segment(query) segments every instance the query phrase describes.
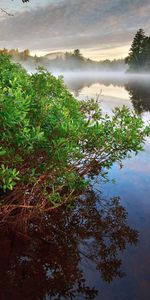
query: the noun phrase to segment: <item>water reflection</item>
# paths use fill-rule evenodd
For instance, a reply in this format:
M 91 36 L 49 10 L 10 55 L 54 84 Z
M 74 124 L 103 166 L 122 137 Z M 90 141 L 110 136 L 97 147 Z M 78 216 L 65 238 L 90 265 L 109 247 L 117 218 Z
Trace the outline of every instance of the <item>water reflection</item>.
M 117 194 L 120 195 L 124 202 L 123 203 L 129 213 L 130 224 L 138 228 L 140 236 L 140 241 L 137 248 L 130 247 L 123 253 L 123 265 L 128 275 L 121 280 L 113 280 L 108 286 L 104 281 L 99 283 L 99 275 L 94 271 L 87 271 L 87 276 L 90 282 L 94 282 L 95 286 L 102 292 L 102 299 L 109 300 L 107 299 L 142 300 L 150 300 L 150 272 L 149 268 L 150 262 L 150 257 L 149 253 L 150 245 L 150 233 L 148 228 L 150 227 L 150 204 L 149 200 L 150 188 L 149 164 L 150 158 L 150 140 L 148 139 L 145 144 L 145 151 L 130 160 L 128 158 L 124 163 L 124 168 L 121 170 L 114 165 L 112 169 L 109 172 L 109 178 L 116 179 L 116 185 L 110 184 L 106 184 L 101 188 L 106 195 L 112 197 Z M 138 113 L 140 113 L 144 121 L 150 121 L 150 76 L 143 76 L 136 77 L 132 76 L 129 78 L 121 76 L 116 77 L 96 78 L 93 76 L 87 80 L 85 75 L 85 80 L 78 77 L 74 78 L 70 86 L 72 90 L 80 87 L 78 94 L 79 98 L 85 99 L 88 97 L 96 97 L 98 93 L 102 90 L 101 104 L 102 110 L 110 114 L 113 108 L 117 106 L 122 107 L 122 105 L 126 105 L 129 109 L 133 109 Z M 101 183 L 98 180 L 98 187 Z M 98 295 L 96 299 L 101 299 Z M 72 79 L 70 75 L 70 83 Z
M 129 76 L 121 74 L 117 76 L 117 74 L 112 75 L 108 76 L 108 74 L 103 76 L 99 76 L 95 74 L 94 76 L 65 76 L 65 80 L 69 88 L 73 92 L 76 97 L 81 97 L 81 95 L 86 96 L 87 94 L 90 98 L 101 91 L 107 96 L 105 97 L 110 96 L 122 99 L 126 99 L 130 100 L 134 108 L 137 113 L 141 113 L 145 111 L 150 111 L 150 76 Z M 118 105 L 120 104 L 118 100 Z M 125 104 L 127 103 L 122 103 Z
M 64 74 L 64 78 L 66 83 L 70 90 L 74 92 L 75 97 L 79 97 L 84 87 L 89 87 L 89 88 L 95 84 L 99 84 L 107 87 L 111 85 L 115 86 L 124 87 L 125 82 L 126 82 L 124 77 L 117 77 L 117 78 L 111 74 L 111 76 L 108 76 L 108 74 L 104 75 L 104 74 L 101 76 L 95 73 L 96 74 L 91 74 L 80 76 L 83 74 Z
M 24 300 L 49 299 L 72 299 L 80 296 L 84 299 L 94 299 L 98 292 L 93 286 L 89 286 L 86 282 L 86 276 L 82 267 L 83 262 L 86 262 L 89 267 L 91 263 L 96 267 L 104 281 L 111 282 L 114 278 L 125 276 L 121 269 L 122 263 L 120 256 L 120 251 L 124 251 L 128 244 L 136 244 L 138 237 L 137 231 L 129 227 L 127 221 L 127 212 L 121 205 L 119 199 L 115 197 L 107 201 L 102 199 L 102 196 L 96 195 L 92 192 L 88 192 L 84 197 L 78 201 L 74 208 L 64 208 L 55 212 L 50 215 L 45 215 L 40 221 L 35 219 L 30 225 L 28 234 L 31 237 L 26 237 L 1 230 L 0 259 L 1 270 L 0 279 L 0 299 L 20 299 Z
M 130 98 L 132 102 L 134 108 L 137 113 L 141 113 L 145 111 L 150 111 L 150 83 L 145 82 L 141 81 L 140 83 L 139 81 L 137 85 L 137 82 L 130 82 L 125 85 L 126 90 L 129 92 Z

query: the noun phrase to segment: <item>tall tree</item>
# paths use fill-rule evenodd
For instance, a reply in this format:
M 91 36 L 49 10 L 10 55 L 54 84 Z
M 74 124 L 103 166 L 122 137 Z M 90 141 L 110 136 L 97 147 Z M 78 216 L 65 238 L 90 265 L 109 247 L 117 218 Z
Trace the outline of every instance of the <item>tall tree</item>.
M 145 44 L 145 40 L 146 38 L 145 33 L 143 29 L 139 29 L 136 34 L 134 38 L 130 49 L 129 54 L 125 60 L 125 61 L 129 66 L 130 70 L 135 71 L 139 70 L 142 66 L 143 62 L 143 55 Z
M 150 37 L 146 37 L 144 43 L 144 47 L 142 55 L 143 61 L 143 67 L 145 71 L 150 71 Z

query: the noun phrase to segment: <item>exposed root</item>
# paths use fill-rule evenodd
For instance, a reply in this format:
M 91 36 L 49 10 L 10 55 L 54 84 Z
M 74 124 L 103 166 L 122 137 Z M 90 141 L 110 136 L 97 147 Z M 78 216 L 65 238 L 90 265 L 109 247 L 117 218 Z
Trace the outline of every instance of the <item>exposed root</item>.
M 7 226 L 18 228 L 18 230 L 22 232 L 26 232 L 28 225 L 32 220 L 34 218 L 40 218 L 42 214 L 51 212 L 57 209 L 66 204 L 76 197 L 74 190 L 63 196 L 63 202 L 57 203 L 48 202 L 48 201 L 43 195 L 39 187 L 36 186 L 32 187 L 28 186 L 28 188 L 23 186 L 17 186 L 14 190 L 0 196 L 1 203 L 0 208 L 0 226 L 7 224 Z

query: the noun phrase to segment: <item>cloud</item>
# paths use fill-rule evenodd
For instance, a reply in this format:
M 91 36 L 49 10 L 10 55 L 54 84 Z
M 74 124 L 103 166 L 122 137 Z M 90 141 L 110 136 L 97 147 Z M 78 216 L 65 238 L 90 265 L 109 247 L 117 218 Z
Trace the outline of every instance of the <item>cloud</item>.
M 134 0 L 130 1 L 114 0 L 61 0 L 55 1 L 51 0 L 47 6 L 47 0 L 43 0 L 43 6 L 37 7 L 34 2 L 30 9 L 21 10 L 17 10 L 14 17 L 6 17 L 0 20 L 1 31 L 0 32 L 0 41 L 1 47 L 7 47 L 11 48 L 15 47 L 22 48 L 30 48 L 31 50 L 40 49 L 38 50 L 46 49 L 49 51 L 61 49 L 72 49 L 74 48 L 87 49 L 97 48 L 97 51 L 103 51 L 106 49 L 121 47 L 127 47 L 131 41 L 136 31 L 141 27 L 145 29 L 147 34 L 149 34 L 150 22 L 149 16 L 150 6 L 149 0 Z

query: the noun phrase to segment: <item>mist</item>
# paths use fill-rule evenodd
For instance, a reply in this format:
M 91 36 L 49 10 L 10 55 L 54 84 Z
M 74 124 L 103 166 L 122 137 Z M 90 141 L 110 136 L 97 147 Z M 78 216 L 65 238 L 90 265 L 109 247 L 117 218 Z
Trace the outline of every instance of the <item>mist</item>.
M 37 72 L 39 67 L 41 67 L 47 70 L 51 73 L 56 77 L 63 76 L 65 82 L 71 87 L 77 83 L 84 85 L 90 85 L 94 83 L 102 83 L 106 85 L 114 84 L 113 85 L 123 86 L 129 82 L 136 82 L 140 84 L 141 82 L 146 85 L 150 83 L 150 73 L 147 72 L 143 73 L 129 73 L 126 66 L 117 62 L 113 62 L 112 66 L 109 62 L 104 68 L 104 63 L 97 63 L 89 65 L 77 64 L 73 61 L 71 61 L 71 64 L 66 62 L 65 61 L 64 66 L 58 63 L 58 59 L 52 60 L 47 59 L 43 59 L 39 62 L 32 59 L 24 60 L 26 61 L 18 60 L 13 59 L 16 63 L 20 63 L 30 74 Z
M 118 71 L 123 72 L 127 70 L 127 66 L 125 64 L 124 59 L 112 60 L 107 59 L 102 61 L 95 61 L 86 58 L 81 55 L 80 50 L 77 49 L 72 52 L 68 52 L 64 53 L 62 52 L 50 53 L 44 56 L 40 57 L 35 56 L 31 56 L 29 50 L 24 50 L 23 52 L 19 52 L 15 50 L 8 51 L 8 54 L 11 54 L 14 62 L 19 63 L 30 72 L 33 71 L 34 73 L 38 66 L 43 67 L 52 73 L 57 74 L 61 74 L 73 72 L 89 73 L 92 71 L 96 73 L 103 72 L 114 72 Z
M 38 67 L 41 67 L 47 70 L 56 77 L 62 76 L 66 85 L 75 97 L 84 99 L 94 97 L 96 97 L 104 92 L 105 102 L 109 101 L 109 107 L 120 106 L 121 102 L 116 99 L 114 103 L 114 98 L 118 99 L 124 98 L 122 99 L 128 98 L 134 106 L 136 111 L 139 113 L 150 110 L 150 73 L 146 72 L 144 73 L 132 72 L 128 72 L 127 67 L 124 62 L 124 60 L 119 60 L 109 61 L 109 60 L 97 62 L 89 60 L 85 60 L 82 56 L 76 57 L 72 54 L 57 53 L 55 54 L 49 54 L 44 57 L 38 57 L 26 56 L 28 57 L 17 56 L 12 58 L 16 63 L 20 63 L 30 74 L 38 72 Z M 127 105 L 126 100 L 123 104 Z M 131 105 L 128 101 L 128 106 L 132 106 Z M 111 100 L 109 100 L 111 96 Z

